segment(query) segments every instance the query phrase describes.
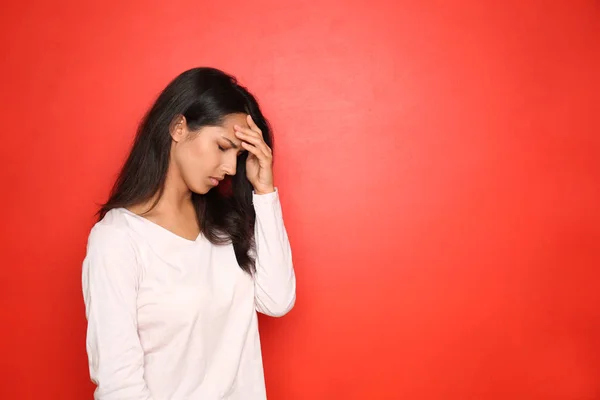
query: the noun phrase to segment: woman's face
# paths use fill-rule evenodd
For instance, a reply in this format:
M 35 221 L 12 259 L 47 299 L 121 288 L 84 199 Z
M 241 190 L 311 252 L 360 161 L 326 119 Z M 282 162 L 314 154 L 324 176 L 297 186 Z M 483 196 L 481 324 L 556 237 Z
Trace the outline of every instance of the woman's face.
M 189 130 L 185 119 L 177 123 L 171 135 L 173 139 L 171 151 L 171 164 L 169 168 L 174 167 L 178 172 L 186 186 L 194 193 L 204 194 L 217 185 L 227 175 L 235 175 L 238 156 L 245 150 L 241 146 L 241 142 L 234 133 L 234 124 L 247 128 L 246 114 L 238 113 L 226 116 L 221 126 L 207 126 L 193 132 Z

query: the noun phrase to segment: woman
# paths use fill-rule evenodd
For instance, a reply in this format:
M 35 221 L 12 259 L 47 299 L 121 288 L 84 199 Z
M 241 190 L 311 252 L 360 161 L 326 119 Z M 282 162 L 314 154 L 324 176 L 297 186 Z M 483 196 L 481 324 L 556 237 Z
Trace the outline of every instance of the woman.
M 100 218 L 90 232 L 83 268 L 83 289 L 88 323 L 87 346 L 91 378 L 97 386 L 94 398 L 101 400 L 253 400 L 266 398 L 256 311 L 272 316 L 283 316 L 293 307 L 295 300 L 295 277 L 290 246 L 282 218 L 282 212 L 272 170 L 271 131 L 254 97 L 231 76 L 213 68 L 195 68 L 181 74 L 164 89 L 140 125 L 131 151 L 117 179 L 109 199 L 99 212 Z

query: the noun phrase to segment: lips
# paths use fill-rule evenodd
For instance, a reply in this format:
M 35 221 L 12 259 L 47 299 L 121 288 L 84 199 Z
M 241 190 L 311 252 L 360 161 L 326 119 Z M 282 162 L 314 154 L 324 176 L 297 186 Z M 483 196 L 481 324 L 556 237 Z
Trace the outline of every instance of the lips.
M 209 177 L 210 180 L 213 185 L 213 186 L 217 186 L 222 179 L 223 181 L 223 178 L 221 178 Z

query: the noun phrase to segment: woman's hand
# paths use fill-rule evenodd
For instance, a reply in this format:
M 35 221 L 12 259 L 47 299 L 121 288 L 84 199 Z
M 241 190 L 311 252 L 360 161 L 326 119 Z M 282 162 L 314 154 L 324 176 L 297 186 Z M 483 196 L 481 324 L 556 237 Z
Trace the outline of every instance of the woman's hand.
M 256 194 L 266 194 L 274 191 L 273 173 L 272 164 L 273 157 L 271 148 L 264 142 L 262 132 L 254 122 L 251 116 L 247 115 L 247 121 L 250 128 L 245 128 L 238 125 L 234 125 L 235 134 L 242 142 L 242 147 L 248 151 L 249 153 L 246 163 L 247 178 L 253 186 Z

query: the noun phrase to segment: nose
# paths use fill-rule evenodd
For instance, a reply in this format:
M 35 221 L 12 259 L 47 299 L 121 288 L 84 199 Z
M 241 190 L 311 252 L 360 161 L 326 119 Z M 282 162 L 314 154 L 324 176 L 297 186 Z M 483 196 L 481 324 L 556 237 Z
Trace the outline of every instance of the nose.
M 227 160 L 226 161 L 223 166 L 223 170 L 226 175 L 234 176 L 236 173 L 237 161 L 237 157 L 234 157 Z

